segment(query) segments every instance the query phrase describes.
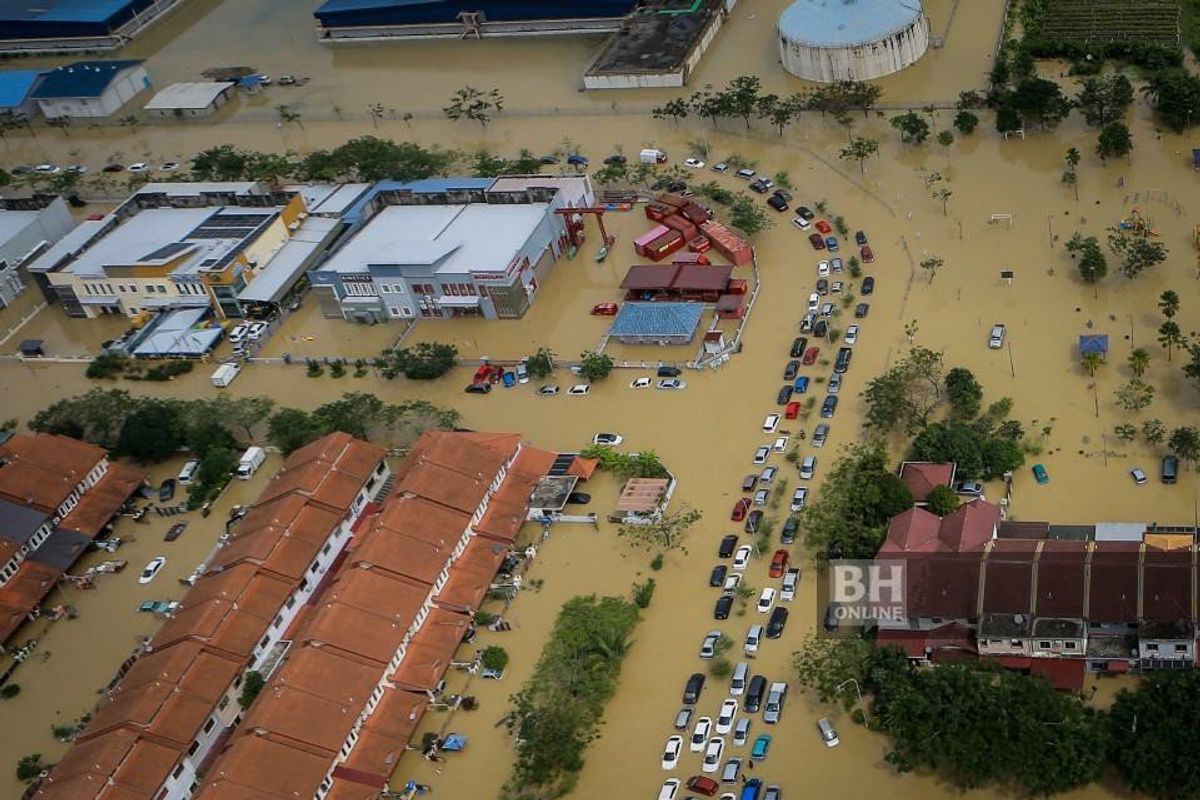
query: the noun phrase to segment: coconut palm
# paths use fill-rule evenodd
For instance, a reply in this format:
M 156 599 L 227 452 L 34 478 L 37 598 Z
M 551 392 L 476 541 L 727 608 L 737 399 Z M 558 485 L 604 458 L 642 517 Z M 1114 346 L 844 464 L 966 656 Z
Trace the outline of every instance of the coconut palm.
M 1094 376 L 1095 372 L 1104 361 L 1104 357 L 1100 353 L 1094 352 L 1087 352 L 1082 355 L 1082 364 L 1084 368 L 1090 376 Z
M 1129 355 L 1127 361 L 1129 367 L 1136 377 L 1140 378 L 1144 374 L 1148 367 L 1150 358 L 1148 351 L 1143 348 L 1136 348 Z

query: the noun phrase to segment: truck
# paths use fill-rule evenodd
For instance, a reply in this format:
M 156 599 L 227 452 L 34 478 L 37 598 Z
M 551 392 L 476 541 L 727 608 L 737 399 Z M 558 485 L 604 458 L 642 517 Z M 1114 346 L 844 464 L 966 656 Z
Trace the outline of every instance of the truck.
M 229 386 L 236 378 L 239 375 L 242 368 L 240 364 L 235 362 L 228 362 L 220 365 L 211 376 L 211 380 L 214 386 L 221 388 Z
M 256 446 L 252 446 L 247 449 L 241 458 L 237 467 L 236 472 L 237 478 L 245 480 L 251 478 L 265 461 L 266 453 L 263 448 Z
M 667 162 L 667 154 L 662 150 L 654 148 L 649 148 L 640 150 L 639 159 L 641 163 L 650 164 L 662 164 Z

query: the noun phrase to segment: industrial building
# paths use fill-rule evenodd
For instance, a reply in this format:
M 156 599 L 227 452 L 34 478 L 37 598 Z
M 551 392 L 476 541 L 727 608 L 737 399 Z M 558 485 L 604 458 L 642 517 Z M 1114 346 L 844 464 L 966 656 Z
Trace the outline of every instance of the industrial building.
M 121 46 L 147 26 L 184 0 L 37 0 L 0 0 L 0 51 L 32 53 L 110 50 Z
M 595 197 L 588 177 L 507 176 L 495 179 L 481 178 L 434 179 L 403 184 L 387 182 L 376 185 L 344 217 L 351 227 L 336 250 L 309 275 L 325 316 L 372 323 L 395 319 L 479 316 L 490 319 L 519 318 L 529 309 L 555 261 L 569 248 L 568 227 L 558 210 L 593 206 Z
M 216 82 L 184 82 L 171 84 L 157 93 L 143 108 L 149 116 L 159 118 L 191 118 L 210 115 L 227 102 L 232 95 L 235 83 L 218 81 Z
M 54 197 L 42 208 L 24 209 L 9 209 L 0 201 L 0 308 L 6 307 L 26 289 L 23 267 L 73 229 L 75 223 L 65 202 L 61 197 Z
M 878 78 L 898 71 L 917 61 L 925 52 L 929 44 L 928 22 L 920 0 L 794 0 L 780 15 L 778 26 L 781 58 L 784 68 L 796 77 L 817 82 L 862 81 Z
M 696 302 L 627 302 L 622 305 L 607 335 L 627 345 L 685 345 L 693 340 L 704 310 L 703 304 Z
M 340 231 L 340 223 L 326 218 L 310 218 L 300 193 L 270 190 L 255 182 L 195 183 L 148 183 L 112 212 L 97 220 L 87 220 L 27 266 L 50 302 L 59 302 L 68 316 L 87 317 L 116 313 L 144 321 L 152 313 L 185 309 L 208 309 L 219 318 L 244 316 L 247 303 L 277 303 Z M 258 280 L 265 282 L 252 292 Z
M 0 75 L 0 115 L 20 115 L 27 121 L 33 118 L 38 109 L 37 103 L 33 96 L 33 92 L 44 73 L 34 70 L 1 70 Z
M 638 5 L 639 0 L 585 0 L 565 4 L 552 0 L 328 0 L 315 11 L 321 37 L 330 40 L 443 37 L 593 33 L 616 30 L 620 21 Z
M 101 118 L 113 115 L 140 93 L 150 88 L 151 83 L 143 62 L 134 60 L 120 61 L 81 61 L 47 71 L 31 95 L 46 118 L 66 117 L 71 118 Z

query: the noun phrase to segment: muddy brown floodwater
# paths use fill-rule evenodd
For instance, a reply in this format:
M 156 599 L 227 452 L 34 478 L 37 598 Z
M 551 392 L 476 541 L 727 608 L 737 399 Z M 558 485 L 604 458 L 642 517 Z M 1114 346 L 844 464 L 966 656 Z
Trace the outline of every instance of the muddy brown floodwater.
M 1003 142 L 985 125 L 950 146 L 903 147 L 884 119 L 857 119 L 854 133 L 879 138 L 882 150 L 861 176 L 857 165 L 836 159 L 847 134 L 834 123 L 810 114 L 781 139 L 770 132 L 686 122 L 677 128 L 622 109 L 662 101 L 656 93 L 619 98 L 617 110 L 574 89 L 587 47 L 563 41 L 521 43 L 522 62 L 500 57 L 516 45 L 485 41 L 431 67 L 420 56 L 447 52 L 448 44 L 324 49 L 313 42 L 307 18 L 289 1 L 194 2 L 133 49 L 146 56 L 160 85 L 218 63 L 251 63 L 266 71 L 308 72 L 314 81 L 296 94 L 311 111 L 304 130 L 280 130 L 242 108 L 212 125 L 73 130 L 69 139 L 43 132 L 35 140 L 11 136 L 6 159 L 99 162 L 114 152 L 180 157 L 217 142 L 305 151 L 374 130 L 367 119 L 320 119 L 319 103 L 373 103 L 379 86 L 394 86 L 397 108 L 435 109 L 446 92 L 483 70 L 509 94 L 514 108 L 557 104 L 583 113 L 505 116 L 486 130 L 432 118 L 381 122 L 379 134 L 463 148 L 552 150 L 567 136 L 596 160 L 620 143 L 627 152 L 652 141 L 680 159 L 693 139 L 707 140 L 711 162 L 737 151 L 765 172 L 788 171 L 799 202 L 825 198 L 850 227 L 867 231 L 878 260 L 865 270 L 878 281 L 817 476 L 830 466 L 840 445 L 862 438 L 860 388 L 907 349 L 904 324 L 917 321 L 916 343 L 945 351 L 947 364 L 969 366 L 983 383 L 988 401 L 1009 395 L 1052 478 L 1038 487 L 1024 468 L 1016 475 L 1011 517 L 1085 523 L 1099 520 L 1194 523 L 1197 475 L 1187 469 L 1176 486 L 1134 486 L 1126 472 L 1136 464 L 1154 476 L 1161 449 L 1114 439 L 1114 424 L 1157 417 L 1171 427 L 1193 420 L 1198 394 L 1157 344 L 1157 295 L 1171 287 L 1184 298 L 1177 320 L 1185 333 L 1200 325 L 1192 231 L 1200 205 L 1186 137 L 1157 134 L 1140 99 L 1132 112 L 1133 159 L 1103 164 L 1092 155 L 1095 137 L 1075 116 L 1057 131 Z M 744 351 L 718 372 L 688 374 L 684 393 L 626 388 L 639 371 L 620 371 L 583 398 L 533 396 L 534 384 L 479 397 L 462 394 L 467 369 L 428 385 L 354 377 L 307 379 L 303 367 L 251 365 L 228 391 L 272 396 L 282 403 L 312 408 L 354 388 L 392 400 L 417 397 L 459 408 L 468 428 L 519 431 L 539 446 L 564 450 L 580 447 L 598 430 L 620 431 L 631 448 L 654 448 L 681 479 L 676 504 L 696 506 L 706 515 L 660 573 L 654 603 L 639 626 L 600 739 L 591 746 L 574 798 L 611 798 L 615 780 L 634 797 L 653 797 L 665 775 L 658 764 L 686 675 L 702 667 L 696 654 L 704 632 L 719 627 L 740 642 L 756 612 L 714 624 L 706 580 L 720 536 L 734 529 L 727 516 L 775 398 L 788 347 L 815 279 L 816 256 L 783 215 L 756 242 L 764 289 L 747 330 Z M 61 754 L 49 726 L 85 711 L 135 642 L 157 623 L 133 610 L 142 599 L 179 597 L 178 583 L 210 547 L 229 504 L 252 498 L 275 461 L 252 482 L 235 484 L 207 521 L 192 515 L 185 537 L 168 546 L 159 541 L 167 521 L 119 527 L 139 540 L 121 551 L 130 569 L 70 598 L 82 615 L 41 634 L 39 653 L 17 673 L 22 695 L 0 707 L 0 795 L 16 796 L 10 765 L 23 753 Z M 468 751 L 439 766 L 406 759 L 397 776 L 432 783 L 443 797 L 494 797 L 512 762 L 508 740 L 495 724 L 505 713 L 507 696 L 529 675 L 560 603 L 579 592 L 623 593 L 648 573 L 649 554 L 629 550 L 607 525 L 599 530 L 563 525 L 545 542 L 530 575 L 542 585 L 521 595 L 509 611 L 513 631 L 482 634 L 479 644 L 501 643 L 513 658 L 503 681 L 470 684 L 483 705 L 477 712 L 429 716 L 425 728 L 469 733 Z M 586 315 L 594 302 L 618 299 L 615 284 L 635 259 L 628 242 L 646 223 L 635 212 L 611 217 L 619 245 L 605 264 L 594 264 L 595 235 L 576 261 L 557 264 L 536 305 L 522 322 L 420 322 L 409 339 L 454 341 L 467 356 L 522 354 L 544 344 L 569 357 L 599 340 L 604 323 Z M 886 741 L 794 692 L 768 759 L 755 774 L 795 795 L 923 798 L 951 793 L 928 775 L 897 776 L 882 760 Z M 935 100 L 975 85 L 991 50 L 1000 2 L 959 8 L 947 46 L 886 83 L 888 102 Z M 1136 204 L 1148 215 L 1171 257 L 1134 281 L 1110 274 L 1095 294 L 1081 283 L 1060 244 L 1075 230 L 1101 237 Z M 742 5 L 702 69 L 701 79 L 718 81 L 757 68 L 773 91 L 785 83 L 767 50 L 771 19 L 783 0 Z M 311 300 L 266 345 L 267 354 L 370 356 L 395 339 L 396 327 L 361 328 L 320 318 Z M 88 390 L 81 365 L 23 364 L 0 360 L 0 417 L 27 420 L 50 400 Z M 19 338 L 45 337 L 52 355 L 93 353 L 123 322 L 65 320 L 51 307 L 0 348 L 10 354 Z M 767 642 L 753 667 L 773 679 L 787 679 L 790 653 L 817 620 L 808 564 L 785 637 Z M 1150 409 L 1134 416 L 1116 409 L 1112 393 L 1128 376 L 1124 358 L 1137 345 L 1153 354 L 1147 378 L 1159 391 Z M 1081 333 L 1109 333 L 1112 352 L 1093 380 L 1082 372 L 1074 344 Z M 207 368 L 165 385 L 120 384 L 131 392 L 187 397 L 210 395 Z M 1064 151 L 1073 145 L 1086 154 L 1079 175 L 1080 200 L 1059 182 Z M 168 555 L 168 569 L 149 587 L 138 587 L 134 570 L 158 552 Z M 920 169 L 939 171 L 953 192 L 945 211 L 921 182 Z M 822 747 L 812 726 L 825 713 L 835 720 L 844 744 L 831 752 Z M 1007 324 L 1012 349 L 988 350 L 987 331 L 995 321 Z M 595 509 L 606 510 L 618 488 L 602 477 L 593 488 Z M 712 715 L 725 693 L 715 680 L 707 687 L 698 712 Z M 947 264 L 930 284 L 915 265 L 931 253 Z M 931 2 L 935 33 L 945 25 L 953 3 Z M 757 588 L 767 583 L 766 564 L 754 562 L 746 579 Z M 667 360 L 687 360 L 692 350 L 654 349 Z M 1103 679 L 1099 697 L 1107 703 L 1119 682 Z M 678 776 L 696 773 L 697 758 L 688 753 Z M 1013 226 L 988 224 L 992 214 L 1013 214 Z M 1071 796 L 1099 798 L 1108 790 L 1093 786 Z M 704 173 L 730 187 L 736 180 Z

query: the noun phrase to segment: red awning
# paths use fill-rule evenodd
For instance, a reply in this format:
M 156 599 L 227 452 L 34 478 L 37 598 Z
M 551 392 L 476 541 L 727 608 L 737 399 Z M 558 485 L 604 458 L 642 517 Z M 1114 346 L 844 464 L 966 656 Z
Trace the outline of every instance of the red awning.
M 1109 672 L 1120 673 L 1127 673 L 1131 670 L 1131 666 L 1129 662 L 1124 660 L 1109 660 L 1107 663 L 1107 669 Z
M 999 656 L 989 659 L 994 661 L 1004 668 L 1020 670 L 1030 669 L 1033 658 L 1026 656 Z
M 1086 663 L 1080 659 L 1034 659 L 1031 668 L 1032 674 L 1045 676 L 1054 688 L 1067 691 L 1079 691 L 1083 684 Z

